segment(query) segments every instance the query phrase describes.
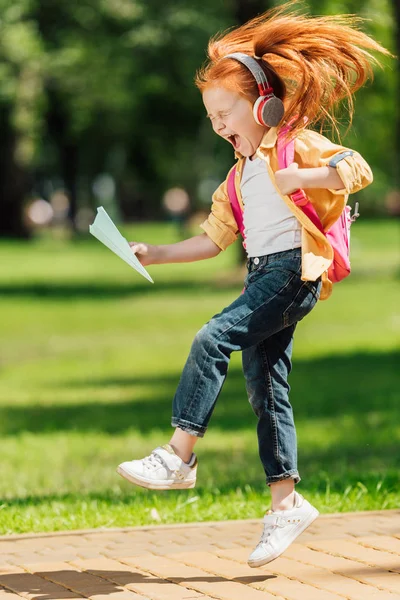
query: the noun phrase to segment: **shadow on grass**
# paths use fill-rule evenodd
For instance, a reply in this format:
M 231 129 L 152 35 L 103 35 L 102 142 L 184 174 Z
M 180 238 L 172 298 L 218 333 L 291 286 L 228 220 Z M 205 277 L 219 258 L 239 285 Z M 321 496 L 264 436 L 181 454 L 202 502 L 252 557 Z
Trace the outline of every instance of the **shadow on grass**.
M 320 359 L 296 360 L 290 378 L 292 403 L 296 420 L 311 421 L 321 419 L 356 415 L 361 421 L 369 414 L 372 429 L 380 427 L 392 419 L 399 408 L 399 376 L 400 352 L 385 353 L 381 352 L 337 355 Z M 132 387 L 132 397 L 137 397 L 136 387 L 140 388 L 141 398 L 122 402 L 99 402 L 93 393 L 93 400 L 81 404 L 27 405 L 8 405 L 0 407 L 0 435 L 13 435 L 23 431 L 36 432 L 66 431 L 70 430 L 102 432 L 114 434 L 132 429 L 144 434 L 157 430 L 170 430 L 171 405 L 180 374 L 121 379 L 87 379 L 79 381 L 66 381 L 59 386 L 65 388 L 87 388 L 89 397 L 92 389 L 110 386 Z M 210 424 L 214 428 L 230 431 L 254 428 L 255 418 L 248 402 L 242 372 L 237 369 L 231 369 Z
M 299 460 L 308 476 L 322 469 L 339 477 L 353 471 L 355 477 L 363 472 L 380 473 L 398 469 L 399 363 L 400 353 L 360 353 L 306 360 L 297 360 L 290 381 L 292 388 L 291 397 L 296 423 L 302 437 L 299 441 Z M 170 435 L 171 402 L 180 376 L 176 374 L 170 376 L 124 379 L 90 379 L 72 382 L 67 381 L 61 386 L 86 389 L 89 397 L 93 388 L 112 386 L 132 386 L 132 397 L 138 397 L 137 385 L 146 397 L 124 402 L 99 402 L 93 392 L 93 400 L 81 404 L 6 406 L 0 407 L 0 435 L 11 436 L 24 432 L 43 433 L 60 431 L 103 432 L 114 435 L 138 431 L 142 436 L 158 430 L 163 438 Z M 240 484 L 260 482 L 260 464 L 257 456 L 256 419 L 247 400 L 242 372 L 231 369 L 210 423 L 211 431 L 229 432 L 238 436 L 238 448 L 214 453 L 204 448 L 204 453 L 213 465 L 218 464 L 224 454 L 224 465 L 218 476 L 218 487 L 232 487 L 232 479 Z M 254 432 L 254 441 L 248 449 L 240 441 L 241 431 Z M 204 474 L 213 486 L 217 476 L 211 472 L 208 476 L 206 466 Z
M 104 280 L 100 281 L 81 282 L 74 280 L 70 282 L 47 282 L 11 283 L 0 282 L 0 295 L 5 298 L 44 299 L 56 300 L 81 299 L 98 300 L 123 298 L 128 296 L 149 295 L 158 294 L 167 292 L 191 295 L 198 290 L 204 292 L 232 291 L 240 294 L 246 269 L 242 266 L 236 269 L 232 268 L 226 273 L 198 280 L 189 278 L 187 273 L 174 280 L 156 280 L 156 285 L 151 284 L 142 278 L 134 277 L 132 283 L 111 281 Z M 370 280 L 382 278 L 383 273 L 381 268 L 377 273 L 370 270 L 352 273 L 352 282 Z
M 240 294 L 242 282 L 238 274 L 237 280 L 223 280 L 219 283 L 209 279 L 207 281 L 186 279 L 169 281 L 161 281 L 154 285 L 145 281 L 138 283 L 130 283 L 100 282 L 78 283 L 74 281 L 70 283 L 34 283 L 0 284 L 0 295 L 4 298 L 46 299 L 55 300 L 80 299 L 99 300 L 121 298 L 129 296 L 148 295 L 170 292 L 188 295 L 192 295 L 197 291 L 217 293 L 219 291 L 233 290 Z

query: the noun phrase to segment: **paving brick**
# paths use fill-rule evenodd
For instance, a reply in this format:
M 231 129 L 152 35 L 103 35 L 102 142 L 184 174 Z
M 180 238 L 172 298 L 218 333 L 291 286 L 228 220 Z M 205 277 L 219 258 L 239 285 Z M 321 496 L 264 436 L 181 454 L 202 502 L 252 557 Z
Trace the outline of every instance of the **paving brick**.
M 212 553 L 216 548 L 212 544 L 208 544 L 204 543 L 204 544 L 187 545 L 178 547 L 174 546 L 170 547 L 157 547 L 149 548 L 147 554 L 152 555 L 155 553 L 162 556 L 169 556 L 176 553 L 181 551 L 183 546 L 185 549 L 197 551 L 199 547 Z M 129 553 L 125 553 L 125 556 L 141 556 L 146 554 L 145 552 L 139 553 L 131 553 L 127 552 Z M 107 554 L 110 558 L 117 557 L 117 555 Z M 124 556 L 120 556 L 119 559 L 123 560 Z
M 19 596 L 15 593 L 8 590 L 7 590 L 0 588 L 0 600 L 19 600 Z
M 328 591 L 334 594 L 338 594 L 352 600 L 363 600 L 368 598 L 376 600 L 383 600 L 387 594 L 376 589 L 372 589 L 356 580 L 344 576 L 339 573 L 334 573 L 326 569 L 281 557 L 265 567 L 271 572 L 278 575 L 282 575 L 294 579 L 318 589 Z
M 129 560 L 130 564 L 144 570 L 190 589 L 203 592 L 221 600 L 257 600 L 277 600 L 272 595 L 266 596 L 265 593 L 240 583 L 234 582 L 218 576 L 214 576 L 200 569 L 185 565 L 165 556 L 161 557 L 154 556 L 143 558 L 137 557 Z
M 12 557 L 11 556 L 9 562 L 18 565 L 29 567 L 29 565 L 41 563 L 46 563 L 50 560 L 60 560 L 65 561 L 72 560 L 77 557 L 75 552 L 71 553 L 66 552 L 64 553 L 52 553 L 44 555 L 37 552 L 23 552 L 17 553 Z
M 51 549 L 59 549 L 68 546 L 75 548 L 77 548 L 88 545 L 88 540 L 84 536 L 80 535 L 62 535 L 50 537 L 46 539 L 46 546 Z
M 249 553 L 248 549 L 241 547 L 230 549 L 221 549 L 216 551 L 217 556 L 224 558 L 227 558 L 240 563 L 247 564 Z
M 215 556 L 203 551 L 187 552 L 186 551 L 178 554 L 174 554 L 172 558 L 189 566 L 192 566 L 217 575 L 233 580 L 237 580 L 241 582 L 252 582 L 252 580 L 263 580 L 272 576 L 260 570 L 256 570 L 246 565 L 226 559 Z
M 364 537 L 355 541 L 364 546 L 374 548 L 378 550 L 382 550 L 399 555 L 400 555 L 400 540 L 393 537 L 380 535 L 381 536 Z
M 46 564 L 46 569 L 41 570 L 43 566 L 40 564 L 36 567 L 39 569 L 34 571 L 35 575 L 74 592 L 74 593 L 87 598 L 96 598 L 96 600 L 108 599 L 131 600 L 143 600 L 142 596 L 128 590 L 123 590 L 120 586 L 96 576 L 81 571 L 72 565 L 65 563 L 57 563 L 56 562 Z
M 69 571 L 73 572 L 77 570 L 70 563 L 57 560 L 49 560 L 49 557 L 47 557 L 47 562 L 43 562 L 33 563 L 26 568 L 26 570 L 34 574 L 46 577 L 46 575 L 51 573 Z
M 148 597 L 137 594 L 128 590 L 119 590 L 114 592 L 108 593 L 103 593 L 102 589 L 98 590 L 90 590 L 90 595 L 86 596 L 93 600 L 150 600 Z
M 247 565 L 240 564 L 233 561 L 215 556 L 211 556 L 206 552 L 196 552 L 186 553 L 186 552 L 178 555 L 174 555 L 174 559 L 184 563 L 187 565 L 197 567 L 203 570 L 237 582 L 252 586 L 257 589 L 266 590 L 268 585 L 267 581 L 275 576 L 264 572 L 260 569 L 255 570 Z M 275 600 L 282 600 L 282 597 L 274 595 Z M 272 596 L 269 593 L 267 598 Z
M 4 572 L 8 572 L 9 568 L 14 566 L 13 563 L 15 557 L 11 554 L 7 554 L 1 555 L 0 553 L 0 575 Z
M 400 562 L 395 556 L 384 551 L 378 551 L 371 548 L 364 547 L 359 544 L 345 540 L 330 540 L 324 541 L 315 541 L 308 544 L 311 548 L 321 550 L 368 564 L 372 566 L 378 566 L 382 567 L 386 570 L 390 570 L 400 573 Z
M 25 573 L 25 570 L 11 563 L 9 563 L 3 562 L 5 563 L 0 564 L 0 586 L 1 584 L 1 577 L 4 575 L 21 573 Z
M 88 560 L 78 561 L 74 563 L 79 569 L 84 570 L 90 573 L 142 594 L 152 600 L 168 600 L 172 599 L 176 600 L 201 599 L 203 595 L 192 590 L 187 589 L 155 576 L 114 560 L 104 558 L 101 560 Z
M 283 596 L 287 600 L 343 600 L 343 596 L 324 591 L 295 580 L 289 579 L 285 577 L 278 577 L 280 578 L 270 579 L 263 585 L 263 589 L 266 589 L 269 593 Z
M 317 582 L 317 576 L 322 574 L 314 571 L 303 577 L 301 565 L 297 570 L 300 577 L 296 577 L 293 573 L 293 561 L 286 561 L 281 557 L 276 560 L 262 567 L 262 569 L 266 576 L 271 576 L 267 583 L 263 584 L 263 588 L 276 590 L 276 586 L 272 581 L 277 575 L 284 576 L 285 589 L 288 588 L 290 594 L 295 593 L 298 588 L 285 580 L 287 579 L 290 581 L 296 579 L 305 586 L 302 589 L 304 594 L 304 598 L 323 598 L 332 599 L 333 597 L 338 598 L 335 592 L 338 589 L 330 585 L 325 590 L 321 582 Z M 243 568 L 243 564 L 246 559 L 242 548 L 236 550 L 229 550 L 221 552 L 219 556 L 225 556 L 232 561 L 240 561 L 233 568 L 235 572 L 238 566 Z M 254 574 L 255 570 L 248 567 Z M 257 573 L 261 570 L 257 568 Z M 281 581 L 281 576 L 278 581 Z
M 345 558 L 336 556 L 319 551 L 313 550 L 304 546 L 300 546 L 300 552 L 297 544 L 293 544 L 284 554 L 289 558 L 293 558 L 304 563 L 324 568 L 336 574 L 356 580 L 365 585 L 365 596 L 371 591 L 379 597 L 379 590 L 383 590 L 400 596 L 400 579 L 398 574 L 382 570 L 375 571 L 367 565 Z
M 153 553 L 154 548 L 150 544 L 146 547 L 136 548 L 126 548 L 115 550 L 117 549 L 109 548 L 105 547 L 102 551 L 102 557 L 113 558 L 122 558 L 125 556 L 140 556 Z M 78 553 L 80 558 L 84 558 L 81 553 Z M 85 558 L 91 558 L 90 556 Z
M 65 600 L 81 598 L 81 595 L 75 593 L 61 586 L 55 584 L 37 575 L 29 573 L 14 573 L 16 574 L 2 575 L 0 578 L 0 585 L 9 590 L 10 590 L 23 597 L 30 600 L 35 600 L 39 597 L 42 596 L 59 600 Z

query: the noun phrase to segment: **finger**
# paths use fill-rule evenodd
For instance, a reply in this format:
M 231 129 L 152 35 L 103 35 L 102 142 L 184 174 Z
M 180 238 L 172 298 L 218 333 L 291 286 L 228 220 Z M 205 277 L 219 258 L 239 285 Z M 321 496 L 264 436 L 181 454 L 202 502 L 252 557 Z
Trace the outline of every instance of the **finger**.
M 132 251 L 136 254 L 141 255 L 145 255 L 148 253 L 148 249 L 146 245 L 142 243 L 139 243 L 132 247 L 131 246 Z

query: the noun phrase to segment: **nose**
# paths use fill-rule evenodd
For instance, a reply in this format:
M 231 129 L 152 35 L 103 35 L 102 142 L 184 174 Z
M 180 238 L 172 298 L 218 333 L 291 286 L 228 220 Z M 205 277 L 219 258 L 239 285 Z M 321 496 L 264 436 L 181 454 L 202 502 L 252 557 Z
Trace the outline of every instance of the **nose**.
M 225 124 L 223 120 L 224 119 L 218 118 L 217 120 L 216 118 L 213 124 L 215 132 L 221 135 L 221 134 L 225 128 Z

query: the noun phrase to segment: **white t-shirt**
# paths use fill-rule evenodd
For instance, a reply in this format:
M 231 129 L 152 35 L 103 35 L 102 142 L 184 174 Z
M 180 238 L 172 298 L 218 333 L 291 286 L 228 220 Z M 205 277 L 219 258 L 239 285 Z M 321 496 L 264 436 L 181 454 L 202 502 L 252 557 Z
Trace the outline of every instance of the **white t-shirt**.
M 257 157 L 252 160 L 246 158 L 241 181 L 241 192 L 244 205 L 243 219 L 244 223 L 246 240 L 246 249 L 248 257 L 257 257 L 296 248 L 301 246 L 301 225 L 280 196 L 273 185 L 266 166 L 263 160 Z

